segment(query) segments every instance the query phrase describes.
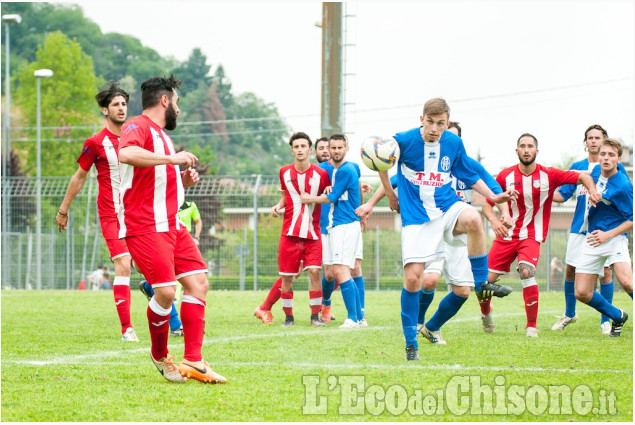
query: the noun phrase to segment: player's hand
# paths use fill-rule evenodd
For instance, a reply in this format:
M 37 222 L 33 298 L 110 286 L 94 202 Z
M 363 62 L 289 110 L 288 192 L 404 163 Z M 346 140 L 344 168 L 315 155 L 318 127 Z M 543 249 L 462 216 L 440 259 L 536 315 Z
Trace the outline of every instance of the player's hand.
M 367 219 L 372 214 L 372 210 L 373 208 L 366 203 L 357 208 L 355 211 L 355 214 L 363 219 Z
M 587 237 L 586 239 L 590 246 L 595 247 L 599 246 L 608 241 L 611 237 L 609 233 L 600 230 L 596 230 L 590 233 L 587 233 Z
M 58 212 L 56 215 L 56 222 L 58 230 L 58 232 L 62 232 L 62 231 L 67 229 L 68 218 L 68 214 L 63 216 Z
M 199 239 L 195 238 L 193 238 L 193 240 L 195 244 L 195 245 L 199 246 L 200 242 Z
M 495 203 L 502 203 L 510 201 L 516 201 L 516 200 L 518 196 L 519 192 L 514 189 L 507 189 L 507 190 L 498 195 L 495 195 L 491 200 Z
M 492 229 L 497 237 L 503 238 L 507 236 L 508 228 L 501 220 L 495 219 L 490 223 L 492 228 Z
M 400 212 L 399 205 L 398 197 L 394 193 L 390 195 L 388 195 L 389 203 L 389 205 L 390 209 L 397 212 L 398 213 Z
M 362 183 L 361 186 L 362 192 L 365 193 L 371 193 L 373 187 L 366 183 Z
M 589 194 L 588 199 L 592 206 L 595 207 L 602 199 L 602 194 L 598 192 L 597 192 L 593 194 Z
M 332 186 L 328 186 L 324 189 L 323 194 L 327 195 L 331 193 L 332 191 Z
M 189 168 L 181 172 L 182 183 L 183 183 L 184 188 L 187 188 L 195 185 L 200 179 L 198 172 L 193 168 Z
M 188 168 L 194 166 L 194 165 L 198 159 L 195 155 L 189 152 L 185 151 L 182 151 L 170 156 L 171 163 L 175 165 L 183 165 Z
M 282 208 L 280 204 L 279 203 L 275 205 L 271 208 L 271 215 L 276 218 L 279 217 L 279 210 Z
M 285 194 L 285 190 L 283 189 L 281 184 L 280 183 L 277 187 L 277 189 L 278 193 L 280 193 L 283 197 Z
M 366 218 L 362 218 L 360 222 L 361 229 L 362 231 L 366 231 L 368 226 L 367 225 L 367 220 Z
M 504 226 L 508 229 L 512 228 L 513 224 L 513 220 L 509 214 L 505 213 L 504 212 L 501 216 L 501 221 Z

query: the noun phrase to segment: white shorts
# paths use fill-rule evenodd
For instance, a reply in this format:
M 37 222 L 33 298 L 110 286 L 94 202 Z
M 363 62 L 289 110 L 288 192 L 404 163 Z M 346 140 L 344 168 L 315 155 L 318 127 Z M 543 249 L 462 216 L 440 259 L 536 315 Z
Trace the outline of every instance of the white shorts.
M 444 270 L 448 283 L 457 286 L 467 286 L 474 287 L 474 280 L 471 268 L 471 264 L 468 257 L 467 246 L 450 246 L 446 244 L 444 258 L 438 259 L 431 262 L 427 263 L 423 273 L 436 273 L 440 275 Z
M 631 262 L 628 244 L 628 240 L 624 235 L 619 235 L 599 246 L 595 247 L 590 246 L 587 242 L 584 243 L 580 257 L 580 265 L 576 267 L 576 273 L 594 274 L 601 275 L 605 266 L 617 263 L 626 263 L 630 264 Z
M 586 235 L 579 233 L 570 233 L 568 239 L 566 250 L 566 254 L 565 261 L 566 264 L 577 268 L 580 264 L 584 264 L 580 261 L 581 257 L 583 248 L 586 242 Z M 608 267 L 613 263 L 609 263 L 607 259 L 607 263 L 603 267 Z
M 346 265 L 350 268 L 353 269 L 355 265 L 355 257 L 360 239 L 361 228 L 359 221 L 353 221 L 355 222 L 335 226 L 329 229 L 329 234 L 332 253 L 330 264 L 335 265 Z
M 355 259 L 363 260 L 363 240 L 362 236 L 361 227 L 360 228 L 359 237 L 358 242 L 357 249 L 355 253 Z
M 438 218 L 419 225 L 410 225 L 402 227 L 402 258 L 403 266 L 410 263 L 426 263 L 444 256 L 445 245 L 444 242 L 451 246 L 466 246 L 467 242 L 467 235 L 464 234 L 456 236 L 453 235 L 453 230 L 460 214 L 464 209 L 473 208 L 472 206 L 462 202 L 456 202 L 448 211 Z
M 330 233 L 321 235 L 322 245 L 322 261 L 323 265 L 332 265 L 332 253 L 331 244 Z

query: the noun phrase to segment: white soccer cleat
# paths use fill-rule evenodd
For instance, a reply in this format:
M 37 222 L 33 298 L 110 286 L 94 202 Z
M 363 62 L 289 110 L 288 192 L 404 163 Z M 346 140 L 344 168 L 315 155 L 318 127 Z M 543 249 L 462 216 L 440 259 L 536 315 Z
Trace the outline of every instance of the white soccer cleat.
M 136 334 L 133 328 L 132 327 L 128 327 L 125 332 L 122 336 L 122 341 L 133 342 L 139 342 L 139 339 Z
M 485 315 L 484 316 L 481 312 L 481 317 L 483 329 L 485 333 L 493 333 L 495 325 L 494 325 L 492 317 L 490 312 L 489 314 Z
M 608 321 L 606 322 L 601 323 L 601 330 L 602 334 L 609 335 L 611 330 L 611 323 Z
M 556 323 L 552 326 L 551 330 L 556 331 L 560 330 L 564 330 L 564 328 L 570 324 L 575 323 L 577 320 L 577 313 L 573 318 L 567 317 L 567 316 L 563 314 L 562 316 L 556 316 L 558 319 Z
M 175 364 L 173 355 L 169 355 L 163 359 L 157 360 L 154 359 L 151 353 L 151 359 L 161 375 L 168 381 L 178 383 L 184 383 L 187 379 L 186 377 L 182 376 L 177 365 Z
M 538 332 L 536 328 L 534 327 L 527 327 L 526 330 L 526 336 L 528 337 L 537 338 L 538 336 Z
M 361 327 L 368 327 L 368 324 L 365 318 L 363 319 L 362 320 L 358 322 L 358 326 Z
M 430 341 L 431 343 L 439 345 L 447 345 L 446 341 L 442 338 L 441 331 L 431 331 L 427 329 L 424 325 L 420 332 L 422 336 Z
M 355 328 L 359 327 L 359 324 L 355 321 L 349 318 L 347 318 L 342 325 L 339 326 L 339 328 Z

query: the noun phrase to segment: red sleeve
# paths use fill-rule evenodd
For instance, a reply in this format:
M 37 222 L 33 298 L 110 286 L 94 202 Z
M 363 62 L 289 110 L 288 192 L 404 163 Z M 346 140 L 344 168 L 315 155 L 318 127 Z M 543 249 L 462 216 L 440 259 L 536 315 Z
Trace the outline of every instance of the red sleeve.
M 553 183 L 553 187 L 556 188 L 563 185 L 570 184 L 577 184 L 579 177 L 580 173 L 578 171 L 568 170 L 567 171 L 556 168 L 548 168 L 547 171 L 550 179 Z
M 81 167 L 84 171 L 89 171 L 92 166 L 95 162 L 97 158 L 97 150 L 92 137 L 85 141 L 80 155 L 77 160 L 77 162 Z
M 119 149 L 129 146 L 138 146 L 147 149 L 145 146 L 145 142 L 147 138 L 148 130 L 147 125 L 143 125 L 140 121 L 134 121 L 125 123 L 122 129 L 122 134 L 120 140 Z

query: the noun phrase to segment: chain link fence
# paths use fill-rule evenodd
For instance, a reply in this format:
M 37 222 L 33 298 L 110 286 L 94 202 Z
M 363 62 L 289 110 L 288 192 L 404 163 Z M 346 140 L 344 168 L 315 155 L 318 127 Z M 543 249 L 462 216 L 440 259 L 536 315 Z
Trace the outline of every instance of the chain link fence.
M 37 182 L 35 178 L 9 177 L 2 186 L 3 213 L 2 250 L 2 289 L 77 289 L 86 276 L 103 264 L 113 271 L 106 245 L 101 235 L 96 206 L 97 184 L 96 177 L 92 173 L 69 209 L 68 231 L 59 233 L 56 227 L 55 216 L 71 177 L 42 177 L 40 193 L 42 207 L 40 281 L 37 280 L 36 250 L 37 246 L 36 221 Z M 199 247 L 209 269 L 210 290 L 247 290 L 268 289 L 278 276 L 277 255 L 282 219 L 270 216 L 270 209 L 279 199 L 277 176 L 202 176 L 198 184 L 186 190 L 186 200 L 195 202 L 200 210 L 203 226 Z M 402 288 L 400 217 L 389 209 L 385 200 L 376 207 L 368 223 L 368 229 L 364 234 L 364 254 L 363 271 L 368 289 L 389 290 Z M 574 205 L 570 203 L 565 206 L 554 206 L 548 240 L 543 244 L 536 277 L 542 290 L 562 290 L 563 284 L 565 250 Z M 512 271 L 505 281 L 520 290 L 520 283 L 512 265 Z M 489 247 L 493 236 L 485 220 Z M 132 282 L 143 280 L 141 275 L 133 273 Z M 364 178 L 376 188 L 379 180 Z

